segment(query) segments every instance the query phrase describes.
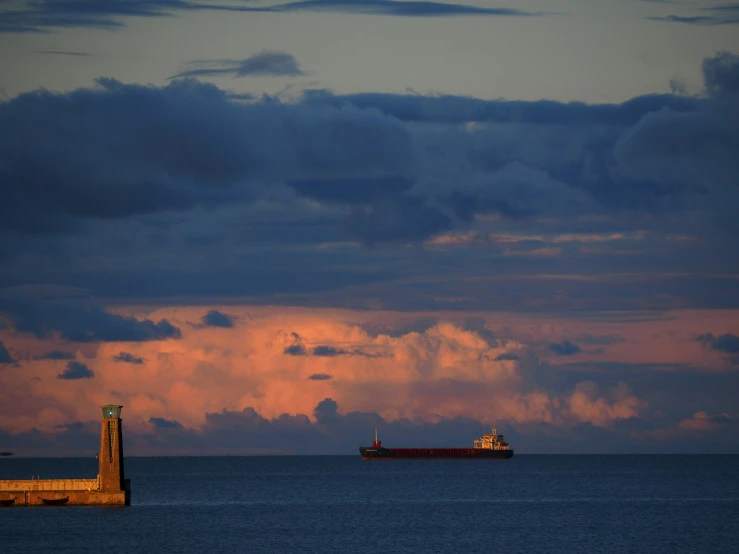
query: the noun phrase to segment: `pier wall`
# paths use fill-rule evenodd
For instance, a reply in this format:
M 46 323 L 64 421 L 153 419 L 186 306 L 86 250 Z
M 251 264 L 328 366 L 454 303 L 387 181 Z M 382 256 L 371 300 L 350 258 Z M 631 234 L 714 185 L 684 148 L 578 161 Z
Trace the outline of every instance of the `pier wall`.
M 0 506 L 14 506 L 67 505 L 130 505 L 130 481 L 126 479 L 124 490 L 116 491 L 107 491 L 99 490 L 99 479 L 47 479 L 45 480 L 0 480 Z

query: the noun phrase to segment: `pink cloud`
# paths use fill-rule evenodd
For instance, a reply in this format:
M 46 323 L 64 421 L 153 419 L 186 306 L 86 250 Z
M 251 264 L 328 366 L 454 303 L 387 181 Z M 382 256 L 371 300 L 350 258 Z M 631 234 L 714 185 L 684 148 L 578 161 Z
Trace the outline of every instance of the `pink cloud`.
M 54 340 L 39 341 L 5 331 L 0 338 L 16 352 L 26 352 L 19 367 L 0 369 L 0 387 L 8 392 L 0 416 L 0 428 L 17 433 L 35 428 L 52 433 L 58 424 L 95 419 L 89 406 L 118 401 L 126 407 L 126 425 L 139 432 L 151 428 L 150 418 L 177 422 L 187 429 L 202 429 L 208 413 L 253 409 L 263 418 L 278 418 L 283 414 L 312 414 L 316 405 L 329 396 L 337 401 L 342 413 L 357 411 L 378 413 L 388 421 L 403 417 L 421 421 L 431 418 L 467 416 L 481 421 L 506 420 L 512 422 L 569 425 L 584 421 L 606 429 L 621 420 L 643 416 L 649 412 L 649 403 L 625 384 L 602 388 L 586 377 L 567 388 L 553 389 L 541 379 L 541 373 L 578 370 L 546 348 L 547 344 L 584 337 L 591 342 L 605 336 L 603 349 L 611 361 L 671 364 L 708 363 L 707 368 L 720 372 L 722 361 L 691 338 L 698 332 L 737 333 L 736 315 L 719 312 L 675 312 L 660 318 L 635 318 L 630 321 L 607 317 L 584 320 L 521 314 L 484 313 L 403 313 L 232 305 L 199 307 L 118 307 L 120 313 L 157 320 L 165 318 L 183 330 L 180 340 L 75 345 Z M 60 348 L 75 352 L 75 359 L 94 370 L 95 378 L 69 381 L 57 379 L 66 360 L 34 359 L 34 355 Z M 210 309 L 222 310 L 234 316 L 234 328 L 195 326 Z M 399 331 L 423 317 L 438 321 L 423 331 Z M 116 362 L 121 350 L 144 361 L 139 364 Z M 590 354 L 584 345 L 577 361 L 603 360 L 603 354 Z M 469 328 L 463 323 L 473 316 L 485 322 L 484 326 Z M 707 424 L 697 416 L 680 425 L 689 428 Z M 301 356 L 285 353 L 297 341 L 304 349 Z M 374 327 L 388 332 L 369 332 Z

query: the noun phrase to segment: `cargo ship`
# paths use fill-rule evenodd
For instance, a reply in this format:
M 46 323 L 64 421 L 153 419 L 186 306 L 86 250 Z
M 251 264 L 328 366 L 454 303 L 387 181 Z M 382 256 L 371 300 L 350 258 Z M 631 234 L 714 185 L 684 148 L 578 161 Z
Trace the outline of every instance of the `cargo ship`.
M 436 447 L 428 448 L 391 448 L 383 447 L 375 428 L 375 439 L 371 446 L 360 446 L 359 450 L 363 460 L 399 460 L 422 459 L 507 459 L 512 457 L 514 452 L 505 440 L 503 434 L 498 434 L 494 425 L 491 433 L 487 433 L 473 442 L 474 446 L 470 448 L 440 448 Z

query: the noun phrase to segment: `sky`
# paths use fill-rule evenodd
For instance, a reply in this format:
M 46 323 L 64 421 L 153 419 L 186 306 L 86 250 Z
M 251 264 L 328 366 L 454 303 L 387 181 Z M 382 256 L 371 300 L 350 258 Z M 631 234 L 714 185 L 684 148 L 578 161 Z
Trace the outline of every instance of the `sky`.
M 517 453 L 739 453 L 739 4 L 706 1 L 572 0 L 449 3 L 411 0 L 305 0 L 274 2 L 227 0 L 7 0 L 0 4 L 0 449 L 21 456 L 91 456 L 97 448 L 100 404 L 122 404 L 128 455 L 352 454 L 373 440 L 376 427 L 385 446 L 468 446 L 495 422 Z

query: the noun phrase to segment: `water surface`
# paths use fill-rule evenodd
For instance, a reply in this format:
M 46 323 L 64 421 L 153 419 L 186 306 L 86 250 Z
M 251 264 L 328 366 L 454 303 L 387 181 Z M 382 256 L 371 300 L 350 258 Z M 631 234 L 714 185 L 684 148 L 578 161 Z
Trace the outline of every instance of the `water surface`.
M 510 460 L 388 461 L 362 462 L 358 456 L 199 457 L 125 458 L 125 469 L 132 482 L 132 506 L 125 508 L 68 507 L 0 508 L 0 546 L 9 552 L 377 552 L 676 552 L 739 553 L 739 456 L 565 456 L 519 455 Z M 34 459 L 0 458 L 0 478 L 94 477 L 98 469 L 96 459 Z

